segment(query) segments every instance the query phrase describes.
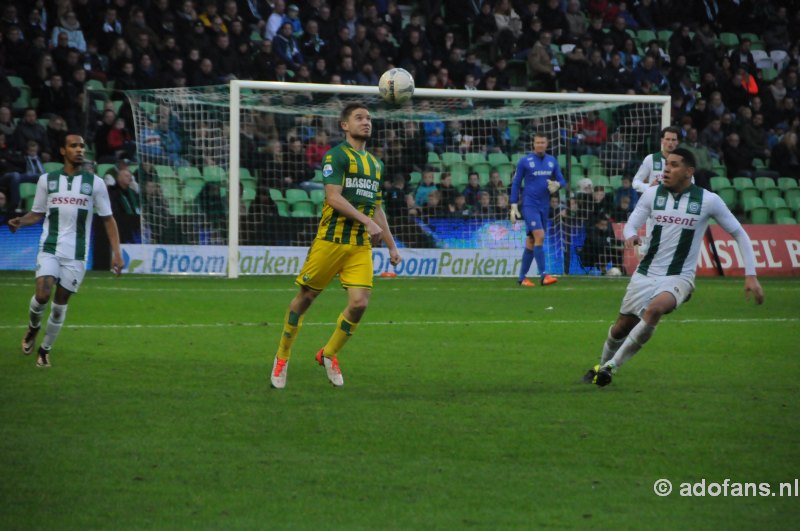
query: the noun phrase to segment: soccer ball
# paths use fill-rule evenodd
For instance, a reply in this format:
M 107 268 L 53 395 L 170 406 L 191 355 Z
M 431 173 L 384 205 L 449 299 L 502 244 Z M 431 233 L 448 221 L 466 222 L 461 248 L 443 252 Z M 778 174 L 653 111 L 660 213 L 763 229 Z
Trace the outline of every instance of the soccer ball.
M 616 267 L 612 267 L 607 270 L 606 275 L 606 276 L 613 277 L 617 277 L 621 276 L 622 273 L 620 269 Z
M 379 92 L 381 96 L 387 103 L 394 104 L 401 104 L 409 100 L 413 95 L 415 86 L 413 77 L 409 72 L 401 68 L 393 68 L 383 73 L 379 81 Z

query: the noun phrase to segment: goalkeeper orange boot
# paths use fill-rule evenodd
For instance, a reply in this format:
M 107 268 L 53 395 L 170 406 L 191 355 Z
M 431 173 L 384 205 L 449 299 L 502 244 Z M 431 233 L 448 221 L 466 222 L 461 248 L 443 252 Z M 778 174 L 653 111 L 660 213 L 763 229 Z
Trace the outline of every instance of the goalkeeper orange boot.
M 527 278 L 526 278 L 521 281 L 517 283 L 522 287 L 535 287 L 536 284 Z
M 546 286 L 554 284 L 558 282 L 558 280 L 556 277 L 549 275 L 543 275 L 541 278 L 541 284 L 542 286 Z
M 325 368 L 327 377 L 333 386 L 340 387 L 344 385 L 343 378 L 338 361 L 336 356 L 330 357 L 323 356 L 324 348 L 319 350 L 316 356 L 316 361 Z

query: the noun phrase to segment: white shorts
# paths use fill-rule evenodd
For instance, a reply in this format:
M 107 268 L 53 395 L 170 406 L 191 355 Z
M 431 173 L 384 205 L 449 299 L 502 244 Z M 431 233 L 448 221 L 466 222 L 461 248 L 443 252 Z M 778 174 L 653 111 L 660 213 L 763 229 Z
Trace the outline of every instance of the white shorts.
M 62 258 L 56 256 L 52 254 L 40 252 L 37 257 L 36 278 L 47 276 L 55 277 L 59 285 L 71 292 L 76 293 L 80 286 L 85 275 L 86 267 L 86 262 L 78 260 Z
M 668 276 L 648 277 L 637 272 L 632 276 L 621 305 L 620 314 L 640 317 L 649 303 L 654 297 L 663 292 L 670 292 L 676 298 L 676 309 L 690 298 L 694 288 L 691 282 L 678 276 Z

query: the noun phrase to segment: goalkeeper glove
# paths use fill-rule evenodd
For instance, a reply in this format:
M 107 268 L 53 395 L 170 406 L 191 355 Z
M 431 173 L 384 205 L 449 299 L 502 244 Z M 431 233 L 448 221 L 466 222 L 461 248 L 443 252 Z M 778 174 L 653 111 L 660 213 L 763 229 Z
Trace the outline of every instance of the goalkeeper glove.
M 521 216 L 518 209 L 518 205 L 516 203 L 512 203 L 510 206 L 510 221 L 513 223 L 518 220 L 521 219 Z
M 554 180 L 548 180 L 547 186 L 549 191 L 551 195 L 557 192 L 560 188 L 560 184 L 558 181 Z

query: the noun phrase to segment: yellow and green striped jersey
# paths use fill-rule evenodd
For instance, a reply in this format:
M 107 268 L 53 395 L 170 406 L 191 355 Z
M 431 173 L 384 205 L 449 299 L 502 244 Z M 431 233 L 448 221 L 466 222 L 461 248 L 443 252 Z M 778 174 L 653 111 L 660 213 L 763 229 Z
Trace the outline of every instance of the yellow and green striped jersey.
M 381 184 L 383 165 L 377 158 L 365 151 L 357 151 L 345 141 L 328 151 L 323 158 L 323 183 L 342 186 L 342 194 L 356 209 L 372 218 L 376 208 L 380 208 L 382 199 Z M 340 214 L 330 206 L 326 200 L 323 204 L 322 215 L 316 237 L 330 242 L 355 245 L 371 245 L 365 226 L 361 223 L 350 219 Z

